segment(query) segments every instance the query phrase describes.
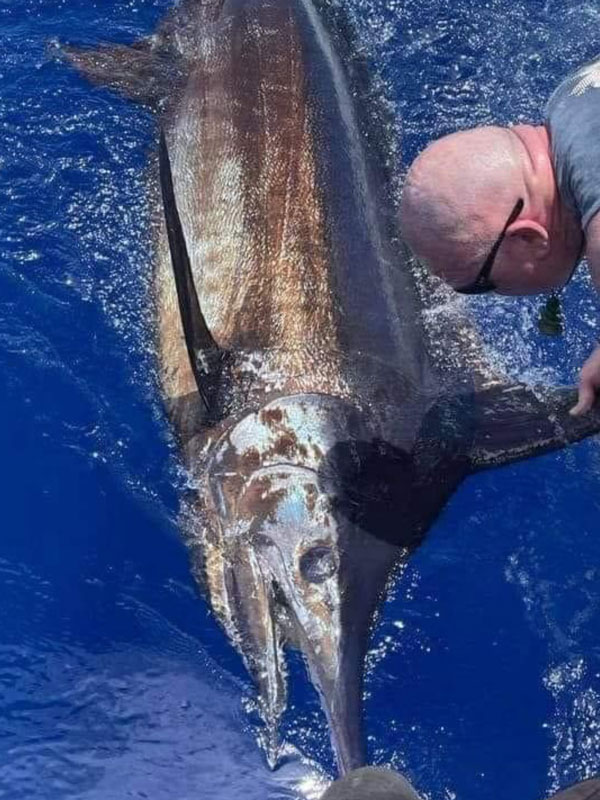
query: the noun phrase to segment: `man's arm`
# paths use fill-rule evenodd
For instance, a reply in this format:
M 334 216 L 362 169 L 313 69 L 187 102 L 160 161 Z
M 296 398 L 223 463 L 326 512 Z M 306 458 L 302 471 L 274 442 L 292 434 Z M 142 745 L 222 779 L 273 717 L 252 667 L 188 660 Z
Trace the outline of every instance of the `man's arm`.
M 586 247 L 585 254 L 590 270 L 593 281 L 596 289 L 600 292 L 600 213 L 597 213 L 591 220 L 588 225 L 586 231 Z
M 600 344 L 585 363 L 580 373 L 579 382 L 579 395 L 577 405 L 569 412 L 576 416 L 587 412 L 593 406 L 597 394 L 600 390 Z M 600 213 L 597 213 L 588 224 L 586 231 L 586 249 L 585 254 L 595 288 L 600 292 Z

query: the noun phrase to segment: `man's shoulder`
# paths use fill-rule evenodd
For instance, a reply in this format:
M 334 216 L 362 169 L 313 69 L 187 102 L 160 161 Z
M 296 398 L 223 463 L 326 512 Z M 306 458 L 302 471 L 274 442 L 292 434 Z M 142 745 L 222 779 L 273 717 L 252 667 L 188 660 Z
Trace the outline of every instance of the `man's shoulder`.
M 561 83 L 551 97 L 546 108 L 546 125 L 549 131 L 554 165 L 558 187 L 563 200 L 578 216 L 584 229 L 600 208 L 600 99 L 600 57 L 578 68 Z
M 588 264 L 593 282 L 596 288 L 600 291 L 600 213 L 596 213 L 589 223 L 586 229 L 586 245 L 585 254 Z

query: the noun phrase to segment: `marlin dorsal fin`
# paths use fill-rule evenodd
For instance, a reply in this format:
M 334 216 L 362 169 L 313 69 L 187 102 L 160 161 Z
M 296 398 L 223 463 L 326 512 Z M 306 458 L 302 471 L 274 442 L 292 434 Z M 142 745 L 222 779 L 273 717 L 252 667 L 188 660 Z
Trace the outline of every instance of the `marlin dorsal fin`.
M 600 800 L 600 778 L 592 778 L 574 785 L 555 794 L 548 800 Z
M 586 414 L 578 417 L 571 416 L 568 411 L 576 404 L 577 392 L 574 388 L 531 387 L 521 383 L 494 385 L 479 392 L 476 397 L 475 423 L 474 438 L 470 455 L 472 470 L 498 466 L 561 448 L 583 439 L 600 431 L 600 402 Z
M 209 406 L 206 387 L 206 379 L 215 363 L 222 360 L 223 353 L 212 336 L 201 309 L 194 281 L 191 265 L 175 197 L 172 173 L 165 134 L 161 128 L 159 150 L 160 182 L 170 251 L 182 325 L 189 359 L 199 393 L 207 410 Z

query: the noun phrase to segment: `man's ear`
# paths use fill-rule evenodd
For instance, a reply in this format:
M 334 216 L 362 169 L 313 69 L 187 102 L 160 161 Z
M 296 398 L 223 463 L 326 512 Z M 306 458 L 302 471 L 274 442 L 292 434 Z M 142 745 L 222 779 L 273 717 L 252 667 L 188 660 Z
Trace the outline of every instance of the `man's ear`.
M 506 237 L 511 239 L 516 243 L 520 241 L 529 248 L 533 247 L 538 254 L 542 255 L 546 252 L 549 242 L 549 235 L 547 229 L 537 222 L 526 219 L 519 219 L 509 226 L 506 233 Z

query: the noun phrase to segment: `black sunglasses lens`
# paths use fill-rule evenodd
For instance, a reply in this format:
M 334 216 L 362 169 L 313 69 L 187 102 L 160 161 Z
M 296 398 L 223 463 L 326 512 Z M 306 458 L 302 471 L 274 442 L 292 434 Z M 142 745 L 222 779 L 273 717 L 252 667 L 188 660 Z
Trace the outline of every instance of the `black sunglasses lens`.
M 493 282 L 489 281 L 485 281 L 478 284 L 474 284 L 467 287 L 461 288 L 454 290 L 458 293 L 468 295 L 479 295 L 491 292 L 495 290 L 496 286 Z

